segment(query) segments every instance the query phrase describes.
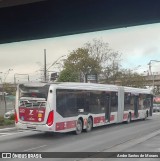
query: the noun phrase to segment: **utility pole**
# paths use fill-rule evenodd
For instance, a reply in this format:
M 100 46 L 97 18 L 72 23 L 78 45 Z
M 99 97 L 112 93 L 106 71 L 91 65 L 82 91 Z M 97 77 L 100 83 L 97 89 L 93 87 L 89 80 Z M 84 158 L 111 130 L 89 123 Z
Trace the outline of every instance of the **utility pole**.
M 7 107 L 5 95 L 3 81 L 2 83 L 2 78 L 0 78 L 2 85 L 2 97 L 3 95 L 2 100 L 4 100 L 5 114 L 7 111 Z
M 46 61 L 46 49 L 44 49 L 44 72 L 43 70 L 44 74 L 44 79 L 43 80 L 44 82 L 48 81 L 48 75 L 47 75 L 49 71 L 50 68 L 56 64 L 59 60 L 60 59 L 65 56 L 67 55 L 63 55 L 61 56 L 48 67 L 47 68 Z
M 46 69 L 46 49 L 44 49 L 44 80 L 46 83 L 46 74 L 47 70 Z
M 149 71 L 151 76 L 152 76 L 152 80 L 153 82 L 152 81 L 153 89 L 153 93 L 155 93 L 155 77 L 154 72 L 151 71 L 151 62 L 160 62 L 159 60 L 150 60 L 149 64 L 148 62 L 149 67 Z M 157 88 L 157 87 L 156 86 L 156 88 Z

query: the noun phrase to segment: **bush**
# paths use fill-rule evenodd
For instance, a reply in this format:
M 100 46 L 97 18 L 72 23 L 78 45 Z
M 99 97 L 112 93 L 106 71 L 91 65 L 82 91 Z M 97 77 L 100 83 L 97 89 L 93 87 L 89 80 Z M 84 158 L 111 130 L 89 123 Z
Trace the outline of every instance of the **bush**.
M 14 114 L 10 116 L 12 117 L 9 118 L 9 120 L 15 120 L 15 115 Z
M 12 119 L 6 119 L 2 116 L 0 116 L 0 126 L 11 125 L 15 123 L 14 119 L 14 115 L 13 117 L 10 118 Z
M 4 119 L 4 125 L 9 125 L 14 124 L 14 120 L 6 119 Z
M 3 125 L 4 123 L 4 117 L 2 116 L 0 116 L 0 125 Z

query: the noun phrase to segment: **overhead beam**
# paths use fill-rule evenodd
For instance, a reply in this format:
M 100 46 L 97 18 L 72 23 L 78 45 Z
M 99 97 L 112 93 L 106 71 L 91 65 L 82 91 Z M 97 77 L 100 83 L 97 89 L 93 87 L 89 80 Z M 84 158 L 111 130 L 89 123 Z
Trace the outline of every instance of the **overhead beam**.
M 0 9 L 0 43 L 4 43 L 11 42 L 27 40 L 39 39 L 73 34 L 104 30 L 117 28 L 124 27 L 147 24 L 156 23 L 160 22 L 160 10 L 159 8 L 160 4 L 160 0 L 136 0 L 132 1 L 126 0 L 46 0 L 40 2 L 3 8 Z
M 0 0 L 0 8 L 8 7 L 22 5 L 32 3 L 43 1 L 45 0 Z

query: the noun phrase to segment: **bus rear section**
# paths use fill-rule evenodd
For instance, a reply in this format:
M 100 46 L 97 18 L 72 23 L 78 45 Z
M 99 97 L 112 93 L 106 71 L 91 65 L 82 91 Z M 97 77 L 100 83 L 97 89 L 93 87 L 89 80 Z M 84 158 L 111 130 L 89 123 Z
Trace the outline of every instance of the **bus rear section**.
M 54 112 L 49 102 L 48 103 L 49 96 L 48 98 L 49 85 L 41 83 L 39 84 L 21 84 L 18 86 L 16 96 L 17 94 L 16 100 L 16 104 L 15 121 L 16 127 L 19 129 L 26 129 L 42 131 L 52 131 L 53 129 L 53 122 Z
M 145 120 L 147 117 L 152 116 L 153 96 L 151 91 L 147 89 L 141 89 L 129 87 L 124 87 L 124 113 L 123 120 L 128 122 L 126 123 L 129 123 L 131 121 L 141 119 Z

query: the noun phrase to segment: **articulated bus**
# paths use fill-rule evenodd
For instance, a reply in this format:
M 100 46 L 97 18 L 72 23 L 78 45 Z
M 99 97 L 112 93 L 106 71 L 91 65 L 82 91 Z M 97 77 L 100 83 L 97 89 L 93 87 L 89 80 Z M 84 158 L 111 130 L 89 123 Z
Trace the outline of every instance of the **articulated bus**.
M 142 119 L 144 120 L 148 117 L 152 115 L 153 101 L 153 97 L 152 92 L 148 89 L 144 89 L 111 85 L 88 83 L 28 83 L 26 84 L 19 84 L 17 88 L 16 97 L 15 120 L 16 127 L 19 129 L 27 129 L 48 132 L 66 132 L 73 131 L 77 134 L 79 134 L 83 131 L 89 132 L 94 127 L 116 123 L 124 122 L 129 123 L 134 120 Z

